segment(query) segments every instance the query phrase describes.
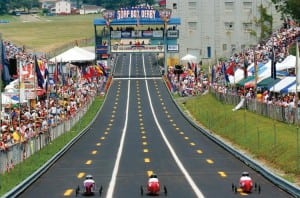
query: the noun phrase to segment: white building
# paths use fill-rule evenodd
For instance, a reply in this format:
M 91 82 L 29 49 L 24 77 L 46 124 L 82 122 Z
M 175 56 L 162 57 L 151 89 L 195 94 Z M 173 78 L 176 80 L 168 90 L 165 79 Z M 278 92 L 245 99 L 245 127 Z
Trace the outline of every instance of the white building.
M 281 26 L 280 16 L 274 7 L 270 0 L 167 0 L 166 7 L 172 9 L 172 17 L 177 17 L 181 18 L 181 25 L 179 26 L 180 34 L 179 42 L 180 48 L 180 52 L 179 56 L 181 57 L 188 53 L 192 54 L 198 57 L 198 60 L 202 60 L 204 62 L 214 62 L 217 58 L 224 57 L 228 57 L 232 54 L 250 46 L 257 44 L 259 40 L 258 36 L 253 35 L 253 32 L 260 36 L 260 26 L 255 24 L 255 20 L 260 18 L 259 6 L 262 4 L 267 10 L 267 12 L 273 16 L 273 29 L 277 29 Z
M 78 12 L 82 15 L 89 14 L 99 14 L 101 9 L 102 9 L 102 7 L 93 5 L 82 5 L 80 11 Z
M 71 14 L 71 4 L 69 0 L 60 0 L 62 1 L 57 1 L 55 5 L 55 13 L 59 15 L 60 14 Z

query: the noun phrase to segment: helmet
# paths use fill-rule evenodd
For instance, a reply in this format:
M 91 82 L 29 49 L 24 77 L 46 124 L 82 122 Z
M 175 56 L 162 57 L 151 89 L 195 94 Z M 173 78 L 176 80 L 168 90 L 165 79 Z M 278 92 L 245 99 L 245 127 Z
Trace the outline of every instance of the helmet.
M 91 175 L 86 175 L 86 179 L 93 179 L 93 176 Z
M 249 173 L 248 172 L 244 172 L 243 171 L 242 176 L 249 176 Z
M 151 173 L 150 178 L 157 178 L 157 175 L 156 174 L 152 174 Z

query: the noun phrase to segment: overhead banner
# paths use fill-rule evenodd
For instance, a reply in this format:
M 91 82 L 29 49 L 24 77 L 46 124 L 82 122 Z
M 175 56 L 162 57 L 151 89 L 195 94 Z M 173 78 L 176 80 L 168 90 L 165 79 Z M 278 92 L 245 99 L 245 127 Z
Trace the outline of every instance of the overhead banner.
M 115 53 L 126 52 L 130 53 L 137 52 L 151 52 L 160 53 L 164 52 L 164 46 L 162 45 L 116 45 L 111 47 L 111 52 Z
M 149 8 L 143 7 L 135 7 L 131 8 L 122 8 L 116 11 L 115 14 L 115 19 L 120 19 L 137 18 L 148 18 L 152 19 L 156 18 L 160 18 L 159 11 L 154 9 L 150 7 Z
M 179 31 L 177 30 L 168 30 L 167 33 L 167 38 L 179 38 Z

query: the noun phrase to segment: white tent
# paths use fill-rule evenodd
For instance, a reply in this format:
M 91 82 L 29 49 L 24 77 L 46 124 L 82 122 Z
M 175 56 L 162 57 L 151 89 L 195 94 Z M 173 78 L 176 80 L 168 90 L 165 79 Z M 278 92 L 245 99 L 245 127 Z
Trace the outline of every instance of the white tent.
M 197 57 L 193 55 L 189 54 L 186 55 L 180 59 L 183 61 L 196 61 L 197 59 Z
M 57 56 L 50 59 L 50 62 L 65 62 L 63 63 L 70 62 L 80 62 L 91 61 L 95 60 L 95 53 L 93 53 L 87 50 L 80 48 L 76 46 L 66 51 L 61 54 L 57 55 Z
M 289 86 L 290 86 L 296 82 L 296 77 L 294 76 L 288 76 L 284 78 L 280 81 L 271 87 L 269 90 L 273 92 L 277 92 L 277 93 L 282 91 L 285 88 Z

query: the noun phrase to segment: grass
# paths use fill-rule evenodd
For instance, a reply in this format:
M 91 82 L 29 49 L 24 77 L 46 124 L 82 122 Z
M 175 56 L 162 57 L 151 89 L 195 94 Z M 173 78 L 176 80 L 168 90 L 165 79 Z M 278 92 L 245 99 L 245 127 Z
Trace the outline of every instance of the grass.
M 29 176 L 41 166 L 45 163 L 61 149 L 72 139 L 81 131 L 88 125 L 95 116 L 104 101 L 104 97 L 96 97 L 96 98 L 88 110 L 83 118 L 77 123 L 73 126 L 71 130 L 65 133 L 56 139 L 50 144 L 45 147 L 35 154 L 26 159 L 25 161 L 20 164 L 16 165 L 13 170 L 8 173 L 1 175 L 0 182 L 1 180 L 0 196 L 4 194 L 17 185 Z
M 298 140 L 299 130 L 295 125 L 290 125 L 270 119 L 242 109 L 234 112 L 232 110 L 233 106 L 224 104 L 215 99 L 212 95 L 208 94 L 207 95 L 195 97 L 187 99 L 184 103 L 180 103 L 181 108 L 188 111 L 197 122 L 201 125 L 230 142 L 234 145 L 245 151 L 254 158 L 262 161 L 268 165 L 271 169 L 279 171 L 278 174 L 279 174 L 291 182 L 300 181 L 300 163 L 298 155 L 299 149 L 299 144 Z
M 86 39 L 94 37 L 94 31 L 93 20 L 96 18 L 101 18 L 101 15 L 86 15 L 64 16 L 46 16 L 30 17 L 31 21 L 23 22 L 22 17 L 10 16 L 6 15 L 4 16 L 0 16 L 0 20 L 5 19 L 10 21 L 10 23 L 4 24 L 0 24 L 0 32 L 5 40 L 9 40 L 19 46 L 24 46 L 28 49 L 38 52 L 42 52 L 46 53 L 68 43 L 72 43 L 76 40 Z

